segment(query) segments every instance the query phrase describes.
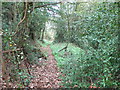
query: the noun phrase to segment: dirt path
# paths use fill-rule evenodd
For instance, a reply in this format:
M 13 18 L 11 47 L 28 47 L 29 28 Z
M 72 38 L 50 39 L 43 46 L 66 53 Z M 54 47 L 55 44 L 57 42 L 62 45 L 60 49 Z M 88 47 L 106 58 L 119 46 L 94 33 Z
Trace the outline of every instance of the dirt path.
M 40 51 L 46 52 L 48 53 L 47 60 L 42 60 L 38 63 L 43 65 L 39 66 L 34 66 L 32 67 L 36 69 L 33 71 L 32 70 L 32 75 L 36 77 L 35 78 L 34 77 L 29 85 L 29 87 L 34 88 L 32 87 L 36 88 L 34 87 L 39 88 L 57 88 L 61 87 L 59 85 L 59 83 L 62 81 L 58 78 L 60 74 L 58 71 L 57 64 L 55 59 L 53 55 L 52 54 L 52 49 L 51 51 L 50 46 L 46 46 L 48 47 L 43 47 L 39 48 L 42 50 Z

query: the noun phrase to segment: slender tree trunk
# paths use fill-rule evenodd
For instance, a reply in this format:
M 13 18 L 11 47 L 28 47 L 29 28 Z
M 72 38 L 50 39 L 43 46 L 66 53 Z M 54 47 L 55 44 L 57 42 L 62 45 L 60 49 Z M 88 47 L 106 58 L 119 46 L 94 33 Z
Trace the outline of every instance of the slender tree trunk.
M 5 63 L 2 57 L 3 57 L 2 48 L 2 27 L 1 29 L 2 25 L 1 27 L 2 23 L 0 22 L 0 79 L 2 76 L 2 79 L 4 79 L 6 83 L 6 84 L 8 88 L 8 82 L 7 78 L 6 73 Z M 2 3 L 0 1 L 0 7 L 1 7 L 2 7 Z M 3 20 L 2 19 L 0 16 L 0 21 L 1 21 Z M 2 12 L 1 8 L 0 9 L 1 14 L 2 13 L 1 10 Z
M 118 57 L 120 58 L 120 31 L 119 29 L 118 36 L 118 54 L 119 56 Z
M 2 34 L 0 32 L 0 77 L 2 77 L 2 74 L 4 78 L 4 70 L 5 72 L 4 68 L 5 70 L 4 66 L 4 62 L 2 56 Z
M 2 46 L 2 24 L 0 23 L 0 78 L 4 79 L 6 83 L 6 84 L 8 88 L 8 81 L 6 76 L 6 72 L 5 63 L 3 59 Z M 2 3 L 0 1 L 0 11 L 2 14 L 2 9 L 1 6 L 2 8 Z M 1 21 L 2 21 L 2 18 L 0 16 L 0 20 Z M 1 86 L 0 88 L 1 90 Z
M 5 80 L 7 87 L 9 86 L 8 83 L 8 78 L 6 72 L 7 74 L 6 69 L 5 63 L 2 57 L 3 56 L 2 51 L 2 33 L 0 31 L 0 72 L 3 72 L 1 73 L 0 74 L 3 74 L 1 75 L 3 76 L 0 75 L 0 78 L 1 76 L 3 80 Z
M 42 41 L 43 42 L 45 30 L 45 24 L 42 32 L 41 42 Z
M 15 1 L 14 8 L 14 23 L 16 23 L 17 19 L 16 15 L 17 17 L 17 6 L 16 8 L 17 4 L 16 6 L 17 3 Z
M 2 59 L 3 61 L 2 56 L 2 39 L 1 34 L 2 36 L 2 31 L 0 31 L 0 79 L 2 76 Z M 2 13 L 2 2 L 0 2 L 0 13 Z M 2 19 L 0 16 L 0 29 L 3 29 L 1 28 L 2 26 L 2 21 L 1 23 Z M 0 89 L 1 89 L 1 88 L 0 87 Z

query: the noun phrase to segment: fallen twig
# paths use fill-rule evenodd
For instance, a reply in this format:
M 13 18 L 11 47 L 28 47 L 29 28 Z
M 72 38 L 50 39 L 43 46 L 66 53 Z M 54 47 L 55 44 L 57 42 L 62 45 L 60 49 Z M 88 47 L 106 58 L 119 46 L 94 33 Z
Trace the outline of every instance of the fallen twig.
M 68 45 L 68 43 L 66 46 L 58 51 L 59 52 L 65 49 L 66 52 Z

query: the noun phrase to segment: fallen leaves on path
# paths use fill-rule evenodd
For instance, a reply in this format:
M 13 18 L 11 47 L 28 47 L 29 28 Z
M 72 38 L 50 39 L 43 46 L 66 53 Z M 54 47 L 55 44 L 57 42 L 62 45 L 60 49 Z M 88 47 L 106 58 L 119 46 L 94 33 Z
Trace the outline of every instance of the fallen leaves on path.
M 41 48 L 40 47 L 41 51 L 49 53 L 48 54 L 47 60 L 43 60 L 39 61 L 40 65 L 42 62 L 42 65 L 40 66 L 34 65 L 33 68 L 32 72 L 31 72 L 34 77 L 31 81 L 31 83 L 29 85 L 30 88 L 58 88 L 60 87 L 59 83 L 61 82 L 61 79 L 59 79 L 60 72 L 58 72 L 57 63 L 53 55 L 52 56 L 52 51 L 48 45 L 47 47 L 42 47 Z

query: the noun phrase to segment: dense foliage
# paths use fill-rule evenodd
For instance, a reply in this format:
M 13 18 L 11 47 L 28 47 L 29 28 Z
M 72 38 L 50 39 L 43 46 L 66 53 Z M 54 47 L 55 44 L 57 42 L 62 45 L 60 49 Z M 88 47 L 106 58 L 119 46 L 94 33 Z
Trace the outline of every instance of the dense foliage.
M 120 2 L 100 2 L 80 3 L 76 2 L 72 3 L 68 2 L 63 3 L 43 2 L 38 3 L 32 2 L 3 2 L 2 5 L 2 18 L 3 34 L 3 51 L 14 50 L 8 53 L 3 53 L 4 59 L 6 60 L 6 64 L 9 74 L 10 72 L 10 77 L 9 81 L 13 82 L 19 80 L 20 82 L 19 86 L 23 85 L 26 86 L 29 84 L 32 77 L 29 72 L 30 65 L 34 63 L 34 64 L 38 63 L 39 58 L 44 57 L 48 57 L 42 53 L 39 46 L 45 45 L 45 39 L 53 36 L 48 35 L 49 30 L 46 30 L 47 26 L 49 22 L 52 28 L 48 28 L 54 30 L 55 34 L 54 41 L 51 45 L 51 49 L 53 50 L 53 55 L 54 55 L 60 69 L 62 81 L 62 85 L 65 87 L 83 87 L 87 88 L 91 86 L 103 88 L 118 88 L 120 85 L 120 76 L 119 72 L 120 64 L 120 32 L 118 24 L 118 17 L 119 11 L 118 7 Z M 21 49 L 18 51 L 13 51 L 17 49 Z M 26 68 L 20 68 L 28 66 Z
M 85 50 L 85 53 L 81 55 L 81 53 L 77 54 L 76 52 L 71 52 L 71 54 L 67 56 L 66 55 L 60 59 L 64 62 L 60 66 L 62 65 L 62 71 L 65 76 L 63 79 L 64 80 L 64 84 L 66 87 L 70 86 L 72 87 L 76 85 L 78 86 L 76 87 L 87 87 L 91 85 L 93 85 L 97 87 L 118 87 L 119 85 L 119 77 L 120 79 L 119 73 L 120 61 L 119 52 L 118 47 L 119 49 L 118 42 L 119 33 L 118 24 L 118 3 L 88 3 L 90 4 L 82 3 L 72 4 L 74 3 L 65 5 L 60 8 L 66 10 L 66 12 L 60 11 L 60 16 L 57 22 L 57 34 L 56 39 L 59 43 L 65 41 L 73 43 L 82 49 Z M 72 6 L 76 8 L 70 9 L 72 11 L 68 12 L 69 10 L 70 6 Z M 59 59 L 60 57 L 60 56 L 56 58 Z M 69 5 L 67 9 L 65 8 Z M 69 15 L 69 18 L 66 16 Z M 64 55 L 63 53 L 61 56 Z M 59 60 L 57 61 L 60 62 Z

